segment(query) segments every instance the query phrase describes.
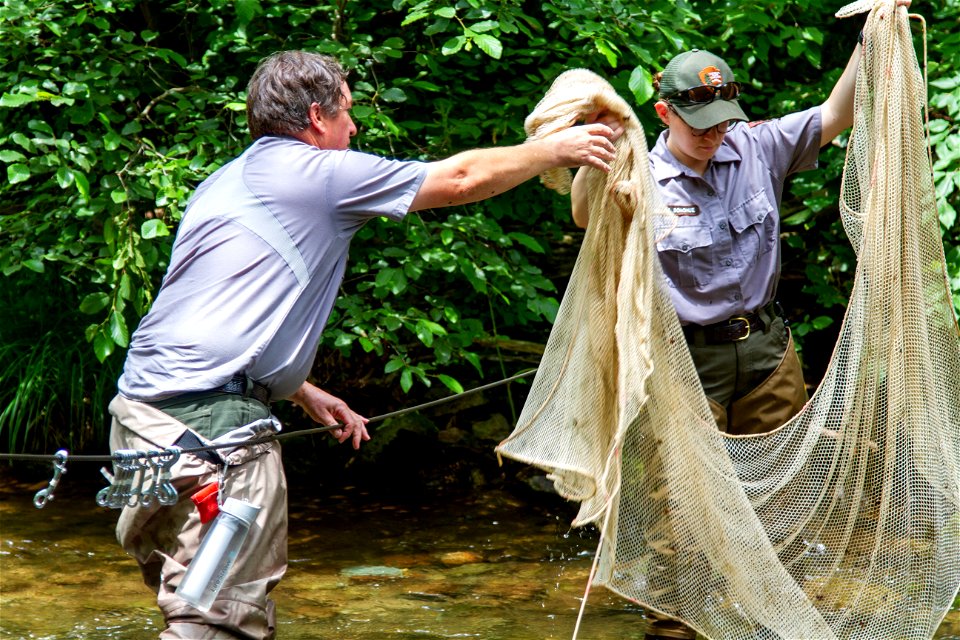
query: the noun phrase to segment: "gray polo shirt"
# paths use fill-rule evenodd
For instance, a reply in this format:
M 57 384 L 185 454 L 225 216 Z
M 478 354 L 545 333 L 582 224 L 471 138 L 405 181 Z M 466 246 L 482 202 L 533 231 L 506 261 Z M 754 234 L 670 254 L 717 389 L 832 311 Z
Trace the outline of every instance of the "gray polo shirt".
M 170 264 L 154 304 L 133 335 L 119 386 L 120 394 L 135 400 L 156 401 L 181 393 L 214 389 L 241 372 L 268 386 L 275 398 L 289 397 L 308 376 L 324 326 L 332 308 L 345 270 L 350 242 L 357 230 L 374 216 L 403 219 L 426 176 L 427 164 L 392 160 L 354 151 L 322 150 L 288 137 L 259 138 L 242 154 L 203 182 L 191 199 L 177 233 Z
M 759 309 L 774 299 L 780 274 L 779 211 L 785 179 L 792 173 L 816 168 L 822 126 L 819 106 L 774 120 L 740 124 L 729 132 L 702 177 L 678 161 L 667 148 L 668 131 L 663 132 L 649 155 L 652 174 L 670 215 L 655 220 L 655 238 L 667 285 L 682 324 L 710 324 Z

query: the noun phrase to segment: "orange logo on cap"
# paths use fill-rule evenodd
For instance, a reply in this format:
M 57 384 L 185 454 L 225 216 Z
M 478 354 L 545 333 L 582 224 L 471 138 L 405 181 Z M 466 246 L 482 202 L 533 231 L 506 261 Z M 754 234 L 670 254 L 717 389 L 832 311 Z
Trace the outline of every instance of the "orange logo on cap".
M 702 84 L 707 85 L 722 85 L 723 81 L 722 74 L 720 70 L 714 66 L 709 66 L 702 69 L 698 74 Z

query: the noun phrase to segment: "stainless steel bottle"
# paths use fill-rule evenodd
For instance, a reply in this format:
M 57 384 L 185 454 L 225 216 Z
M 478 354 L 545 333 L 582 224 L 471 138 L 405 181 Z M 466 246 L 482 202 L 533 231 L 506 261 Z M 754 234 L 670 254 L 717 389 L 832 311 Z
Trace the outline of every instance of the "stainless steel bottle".
M 196 555 L 190 563 L 184 576 L 176 591 L 177 596 L 201 611 L 208 611 L 222 587 L 225 580 L 261 507 L 233 498 L 227 498 L 220 508 L 220 512 L 203 539 Z

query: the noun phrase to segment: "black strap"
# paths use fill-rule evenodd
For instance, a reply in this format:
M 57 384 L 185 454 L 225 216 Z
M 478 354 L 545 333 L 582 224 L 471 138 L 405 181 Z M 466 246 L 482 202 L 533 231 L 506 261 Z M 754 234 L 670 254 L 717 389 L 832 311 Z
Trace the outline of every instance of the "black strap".
M 184 449 L 191 449 L 202 448 L 208 446 L 203 442 L 190 430 L 186 430 L 173 444 Z M 210 450 L 196 452 L 192 454 L 212 464 L 217 465 L 223 464 L 223 460 L 217 455 L 215 451 Z
M 268 387 L 250 379 L 242 373 L 237 373 L 229 381 L 214 391 L 217 391 L 239 395 L 252 398 L 259 401 L 265 405 L 269 406 L 271 393 Z

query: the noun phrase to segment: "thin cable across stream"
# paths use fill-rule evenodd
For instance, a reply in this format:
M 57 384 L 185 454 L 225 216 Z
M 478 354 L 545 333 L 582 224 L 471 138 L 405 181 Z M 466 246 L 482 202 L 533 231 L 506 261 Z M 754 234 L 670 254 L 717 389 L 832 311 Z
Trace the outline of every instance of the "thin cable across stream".
M 460 397 L 488 390 L 534 374 L 537 369 L 532 369 L 501 380 L 458 393 L 453 395 L 384 414 L 369 419 L 368 424 L 379 422 L 414 412 L 420 411 L 450 402 Z M 181 449 L 180 454 L 189 453 L 193 454 L 225 448 L 233 448 L 253 445 L 328 432 L 343 427 L 342 423 L 288 432 L 283 432 L 251 439 L 240 443 L 234 442 L 216 445 Z M 57 460 L 56 455 L 40 454 L 0 453 L 0 460 L 14 460 L 44 462 Z M 114 455 L 92 454 L 69 455 L 69 462 L 109 462 L 115 459 Z M 147 456 L 166 454 L 165 450 L 156 452 L 148 452 Z

